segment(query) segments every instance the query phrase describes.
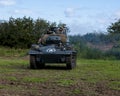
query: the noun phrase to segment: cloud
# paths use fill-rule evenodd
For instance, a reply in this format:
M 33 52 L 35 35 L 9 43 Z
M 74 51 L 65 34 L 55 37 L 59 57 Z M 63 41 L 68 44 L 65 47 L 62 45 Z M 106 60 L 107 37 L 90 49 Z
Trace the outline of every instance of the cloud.
M 119 19 L 120 17 L 120 10 L 116 12 L 115 13 L 115 17 Z
M 27 9 L 18 9 L 14 10 L 14 13 L 17 14 L 29 15 L 33 13 L 31 10 Z
M 113 22 L 116 17 L 120 18 L 120 11 L 118 11 L 117 10 L 116 15 L 117 16 L 113 15 L 113 13 L 108 13 L 105 11 L 97 11 L 94 9 L 89 9 L 85 8 L 87 9 L 79 8 L 80 9 L 75 8 L 71 8 L 68 10 L 67 8 L 65 12 L 66 12 L 65 14 L 67 18 L 64 19 L 68 20 L 67 23 L 70 28 L 71 32 L 69 33 L 73 35 L 75 34 L 79 34 L 84 35 L 84 34 L 96 31 L 97 32 L 102 32 L 104 33 L 108 31 L 106 30 L 109 25 Z M 115 11 L 114 13 L 115 14 Z M 70 18 L 71 17 L 73 18 Z
M 94 32 L 98 33 L 101 32 L 105 33 L 106 31 L 106 26 L 101 25 L 97 26 L 96 27 L 94 23 L 94 25 L 90 23 L 73 23 L 68 25 L 70 29 L 70 33 L 68 34 L 73 35 L 78 35 L 76 34 L 84 35 L 88 33 L 93 33 Z
M 72 23 L 68 24 L 68 25 L 70 29 L 70 33 L 68 34 L 73 35 L 77 35 L 78 34 L 83 35 L 87 33 L 92 32 L 94 30 L 93 25 L 87 22 L 86 23 L 84 22 L 85 23 L 77 21 L 72 21 Z
M 82 16 L 87 16 L 87 13 L 90 13 L 91 9 L 86 7 L 69 7 L 65 9 L 64 13 L 65 17 L 71 17 L 78 18 Z
M 0 5 L 5 6 L 9 6 L 17 4 L 16 3 L 16 1 L 14 0 L 0 0 Z
M 93 17 L 89 16 L 85 18 L 82 16 L 80 16 L 82 17 L 77 19 L 73 18 L 75 19 L 70 19 L 71 22 L 68 23 L 68 27 L 69 26 L 71 31 L 70 34 L 73 35 L 78 34 L 83 35 L 87 33 L 90 33 L 96 31 L 97 32 L 101 32 L 105 33 L 107 30 L 105 29 L 109 26 L 110 22 L 112 19 L 109 20 L 109 18 L 105 17 L 104 18 L 100 16 L 100 17 L 96 15 L 97 16 L 94 15 Z
M 75 17 L 77 12 L 75 11 L 78 11 L 78 8 L 66 8 L 65 12 L 64 10 L 65 17 Z
M 64 13 L 65 13 L 65 16 L 68 17 L 72 17 L 74 15 L 75 11 L 73 8 L 67 8 Z

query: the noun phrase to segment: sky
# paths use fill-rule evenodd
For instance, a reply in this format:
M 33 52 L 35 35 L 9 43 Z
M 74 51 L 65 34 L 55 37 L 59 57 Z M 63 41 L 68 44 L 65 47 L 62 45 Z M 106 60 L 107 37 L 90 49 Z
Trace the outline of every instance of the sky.
M 61 22 L 67 24 L 71 32 L 69 34 L 73 35 L 77 35 L 78 34 L 83 35 L 87 33 L 96 32 L 101 32 L 105 33 L 107 32 L 106 28 L 112 24 L 110 23 L 113 23 L 119 19 L 120 19 L 120 0 L 0 0 L 0 20 L 9 20 L 9 17 L 17 18 L 21 17 L 20 18 L 24 17 L 24 16 L 33 18 L 34 19 L 41 18 L 51 22 L 55 22 L 59 23 Z

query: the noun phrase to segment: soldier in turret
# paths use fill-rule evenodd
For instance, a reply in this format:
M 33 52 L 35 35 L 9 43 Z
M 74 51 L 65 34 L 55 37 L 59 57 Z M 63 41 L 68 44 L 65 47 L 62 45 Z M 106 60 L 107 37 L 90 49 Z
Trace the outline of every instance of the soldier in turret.
M 46 34 L 45 35 L 44 33 L 38 41 L 39 45 L 40 43 L 45 44 L 46 39 L 49 35 L 54 33 L 53 29 L 52 28 L 52 27 L 48 29 Z

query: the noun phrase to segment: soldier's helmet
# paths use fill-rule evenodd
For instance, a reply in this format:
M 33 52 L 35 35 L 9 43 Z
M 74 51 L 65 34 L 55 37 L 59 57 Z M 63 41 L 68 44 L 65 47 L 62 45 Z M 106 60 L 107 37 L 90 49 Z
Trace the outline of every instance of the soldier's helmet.
M 51 34 L 56 33 L 57 29 L 57 27 L 50 27 L 47 32 L 47 34 Z
M 59 33 L 63 33 L 63 27 L 59 27 Z
M 50 29 L 48 29 L 47 32 L 47 34 L 52 34 L 54 32 Z

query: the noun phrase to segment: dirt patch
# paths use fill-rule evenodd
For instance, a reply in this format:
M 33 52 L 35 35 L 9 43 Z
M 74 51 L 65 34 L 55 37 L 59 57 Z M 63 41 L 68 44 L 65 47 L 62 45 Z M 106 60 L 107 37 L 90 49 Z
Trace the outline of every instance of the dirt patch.
M 86 83 L 82 81 L 80 81 L 73 85 L 69 86 L 61 86 L 59 85 L 55 82 L 49 81 L 42 83 L 33 83 L 25 82 L 21 82 L 6 80 L 1 80 L 0 83 L 1 87 L 0 88 L 0 92 L 1 96 L 119 96 L 120 92 L 120 91 L 113 90 L 109 88 L 108 87 L 106 82 L 101 82 L 94 84 Z

